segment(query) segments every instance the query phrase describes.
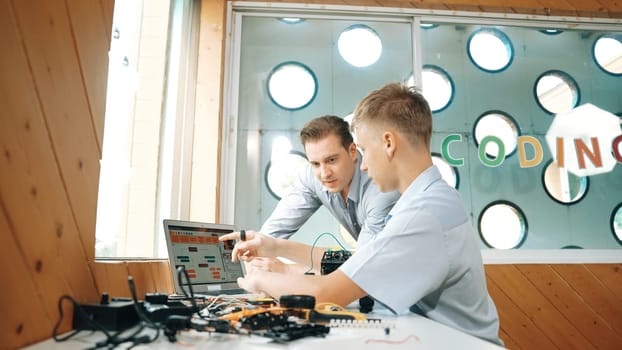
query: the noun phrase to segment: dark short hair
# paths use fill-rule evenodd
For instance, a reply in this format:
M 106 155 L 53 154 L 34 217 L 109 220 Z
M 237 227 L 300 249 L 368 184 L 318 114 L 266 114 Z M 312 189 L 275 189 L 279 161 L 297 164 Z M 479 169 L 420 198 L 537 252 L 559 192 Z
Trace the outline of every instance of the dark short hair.
M 410 87 L 399 83 L 390 83 L 370 93 L 357 105 L 352 122 L 352 130 L 356 129 L 358 125 L 369 122 L 394 128 L 408 137 L 410 143 L 414 145 L 421 144 L 425 145 L 429 148 L 432 131 L 432 114 L 428 103 L 422 94 L 417 91 L 414 87 Z
M 340 138 L 342 146 L 347 150 L 353 142 L 353 138 L 350 132 L 348 123 L 342 118 L 332 115 L 324 115 L 326 116 L 317 117 L 306 123 L 300 132 L 300 138 L 301 144 L 305 147 L 307 142 L 312 141 L 316 141 L 324 138 L 331 134 L 338 136 Z

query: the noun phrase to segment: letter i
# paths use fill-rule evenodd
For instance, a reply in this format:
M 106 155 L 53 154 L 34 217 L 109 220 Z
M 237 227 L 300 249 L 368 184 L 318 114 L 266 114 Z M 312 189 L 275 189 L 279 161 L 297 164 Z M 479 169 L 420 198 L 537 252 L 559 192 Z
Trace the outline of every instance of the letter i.
M 563 138 L 559 137 L 556 138 L 557 159 L 557 166 L 562 169 L 565 165 L 564 160 L 564 149 Z

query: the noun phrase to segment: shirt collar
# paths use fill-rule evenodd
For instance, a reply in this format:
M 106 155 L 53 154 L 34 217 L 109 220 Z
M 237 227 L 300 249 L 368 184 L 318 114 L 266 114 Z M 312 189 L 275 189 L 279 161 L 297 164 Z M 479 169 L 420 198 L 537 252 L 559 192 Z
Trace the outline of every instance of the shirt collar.
M 401 200 L 403 198 L 412 198 L 416 197 L 418 193 L 424 192 L 435 182 L 441 179 L 441 175 L 438 169 L 434 164 L 421 173 L 407 188 L 403 194 L 400 197 L 390 212 L 391 213 L 395 210 L 399 209 Z M 409 205 L 409 203 L 405 203 L 404 205 Z

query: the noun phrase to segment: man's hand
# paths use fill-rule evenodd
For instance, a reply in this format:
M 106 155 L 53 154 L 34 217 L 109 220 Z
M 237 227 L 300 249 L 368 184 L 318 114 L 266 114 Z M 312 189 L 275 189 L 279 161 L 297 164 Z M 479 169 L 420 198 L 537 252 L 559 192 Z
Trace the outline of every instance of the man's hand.
M 220 237 L 219 241 L 234 240 L 238 240 L 232 252 L 232 261 L 243 260 L 241 261 L 249 262 L 258 257 L 274 257 L 273 249 L 274 249 L 276 238 L 259 233 L 255 231 L 245 231 L 245 240 L 241 241 L 241 232 L 234 232 Z
M 237 280 L 239 286 L 249 292 L 252 293 L 270 295 L 262 289 L 261 284 L 262 279 L 265 278 L 265 271 L 255 271 L 248 274 L 244 277 L 239 277 Z
M 251 271 L 268 271 L 282 273 L 289 273 L 289 265 L 284 263 L 278 259 L 274 258 L 262 257 L 256 257 L 249 263 Z

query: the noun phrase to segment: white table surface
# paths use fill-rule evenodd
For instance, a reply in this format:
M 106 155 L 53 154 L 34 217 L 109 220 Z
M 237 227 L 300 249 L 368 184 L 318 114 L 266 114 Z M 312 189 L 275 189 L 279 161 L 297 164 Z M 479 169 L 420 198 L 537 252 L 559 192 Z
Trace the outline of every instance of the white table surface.
M 498 346 L 415 314 L 396 317 L 381 313 L 372 313 L 369 318 L 382 318 L 382 325 L 366 327 L 332 327 L 326 337 L 308 337 L 285 343 L 276 343 L 268 338 L 256 336 L 188 331 L 179 333 L 177 343 L 170 343 L 162 333 L 156 342 L 137 346 L 132 349 L 193 349 L 226 350 L 239 349 L 243 350 L 264 349 L 300 349 L 335 350 L 358 349 L 424 349 L 428 350 L 441 349 L 501 349 Z M 96 341 L 104 339 L 103 333 L 97 332 L 83 331 L 66 342 L 55 342 L 52 338 L 25 348 L 29 350 L 58 349 L 85 349 L 93 346 Z M 121 344 L 118 349 L 126 349 L 130 344 Z M 389 327 L 389 335 L 385 334 L 385 327 Z

